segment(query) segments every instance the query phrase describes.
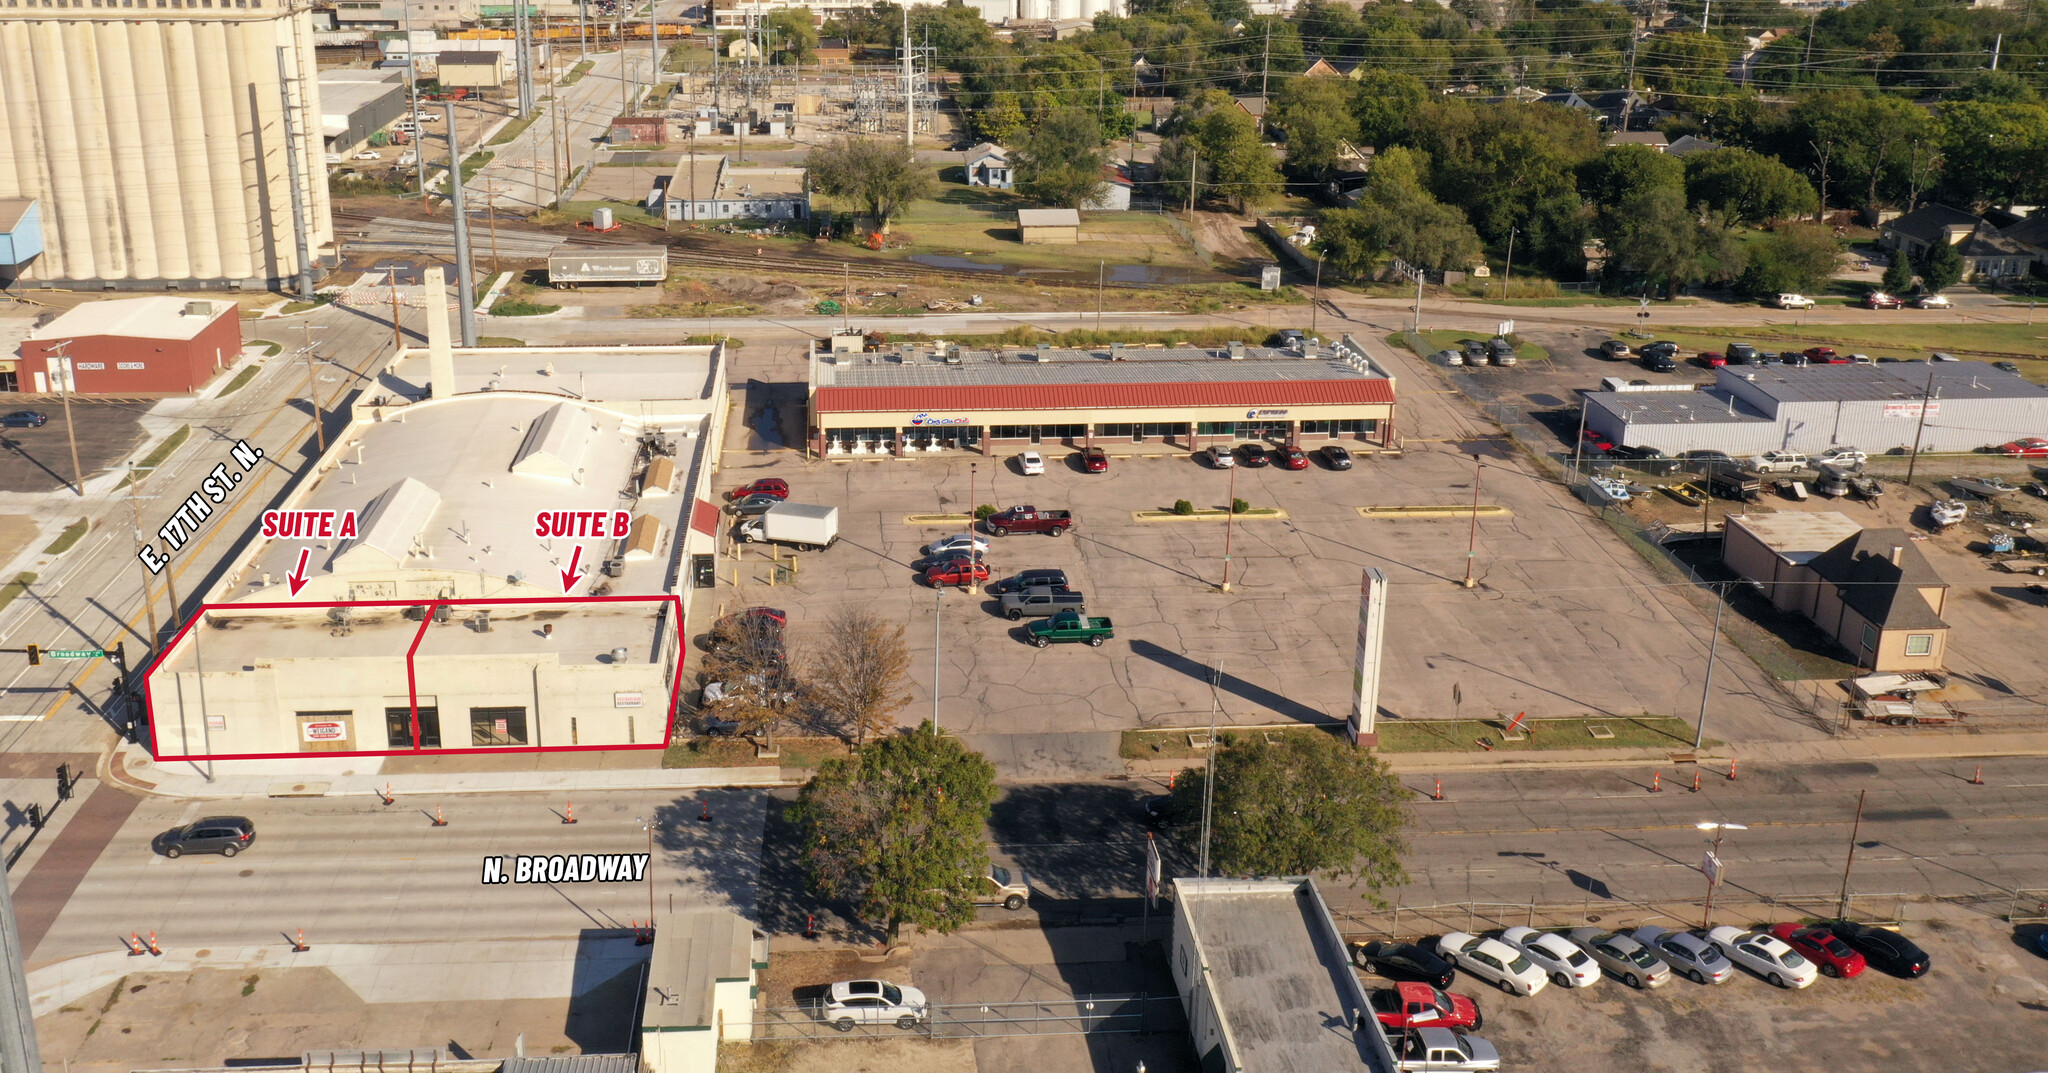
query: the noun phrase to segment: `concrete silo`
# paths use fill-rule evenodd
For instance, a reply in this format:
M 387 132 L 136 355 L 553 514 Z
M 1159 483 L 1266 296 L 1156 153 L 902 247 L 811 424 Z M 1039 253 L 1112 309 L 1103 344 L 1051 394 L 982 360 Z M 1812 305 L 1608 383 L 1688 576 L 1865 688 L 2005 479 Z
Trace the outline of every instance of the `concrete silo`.
M 167 0 L 145 8 L 142 0 L 92 0 L 92 7 L 16 7 L 17 0 L 0 0 L 0 161 L 0 198 L 33 198 L 40 202 L 46 251 L 23 271 L 23 283 L 97 287 L 270 287 L 296 274 L 297 264 L 277 49 L 284 48 L 292 79 L 297 148 L 310 247 L 316 252 L 333 242 L 310 18 L 305 7 L 277 6 L 277 0 Z

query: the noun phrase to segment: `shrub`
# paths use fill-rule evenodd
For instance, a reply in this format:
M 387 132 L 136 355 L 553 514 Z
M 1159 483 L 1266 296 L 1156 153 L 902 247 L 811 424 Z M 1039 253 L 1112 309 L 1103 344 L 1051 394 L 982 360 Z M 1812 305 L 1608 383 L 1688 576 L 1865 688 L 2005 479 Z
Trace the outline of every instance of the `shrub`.
M 1172 509 L 1174 514 L 1184 516 L 1190 516 L 1194 514 L 1195 510 L 1194 506 L 1191 501 L 1184 499 L 1179 499 L 1174 504 Z
M 984 520 L 993 515 L 1000 512 L 994 504 L 983 504 L 975 508 L 974 517 L 978 520 Z
M 1238 498 L 1232 500 L 1231 509 L 1231 513 L 1235 514 L 1239 513 L 1243 513 L 1251 509 L 1249 504 L 1245 499 Z

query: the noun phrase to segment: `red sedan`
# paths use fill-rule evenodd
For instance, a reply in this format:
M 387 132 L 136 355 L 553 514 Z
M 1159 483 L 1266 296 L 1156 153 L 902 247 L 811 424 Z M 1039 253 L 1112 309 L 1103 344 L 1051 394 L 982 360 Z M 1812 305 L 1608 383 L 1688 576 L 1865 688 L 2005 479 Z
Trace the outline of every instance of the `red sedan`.
M 1771 928 L 1771 934 L 1785 942 L 1797 952 L 1813 962 L 1824 975 L 1842 978 L 1851 978 L 1866 970 L 1866 960 L 1862 954 L 1854 951 L 1824 927 L 1803 926 L 1791 923 L 1778 923 Z
M 926 582 L 935 587 L 942 585 L 964 585 L 987 580 L 990 575 L 990 568 L 986 562 L 979 560 L 958 559 L 927 568 L 925 575 Z
M 1307 456 L 1298 446 L 1290 444 L 1275 450 L 1276 460 L 1283 468 L 1291 470 L 1303 470 L 1308 468 L 1309 464 Z
M 1883 292 L 1873 291 L 1867 295 L 1864 301 L 1865 307 L 1869 309 L 1900 309 L 1904 303 L 1899 299 Z
M 1821 346 L 1816 346 L 1807 349 L 1804 353 L 1812 364 L 1830 364 L 1840 361 L 1835 350 L 1831 347 Z
M 1699 355 L 1699 361 L 1705 366 L 1711 368 L 1718 368 L 1726 366 L 1728 362 L 1724 354 L 1717 352 L 1704 352 Z
M 1086 447 L 1082 454 L 1082 464 L 1086 472 L 1093 473 L 1105 473 L 1109 467 L 1109 460 L 1105 450 L 1100 447 Z
M 1582 432 L 1581 441 L 1583 446 L 1588 449 L 1596 451 L 1607 451 L 1614 446 L 1613 442 L 1602 433 L 1591 429 L 1587 429 Z
M 737 501 L 756 494 L 771 495 L 784 499 L 790 495 L 790 487 L 785 480 L 778 478 L 763 478 L 741 486 L 727 494 L 727 499 Z
M 2048 457 L 2048 440 L 2040 437 L 2028 437 L 2002 445 L 1998 450 L 2009 457 L 2040 458 Z

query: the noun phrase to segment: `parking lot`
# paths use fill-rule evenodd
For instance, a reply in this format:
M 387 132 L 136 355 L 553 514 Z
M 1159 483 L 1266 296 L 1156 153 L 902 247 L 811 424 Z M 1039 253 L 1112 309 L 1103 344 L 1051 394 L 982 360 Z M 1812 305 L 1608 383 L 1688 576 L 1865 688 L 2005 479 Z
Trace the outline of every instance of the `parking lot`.
M 2048 1040 L 2048 962 L 2031 949 L 2032 927 L 2018 932 L 1994 917 L 1950 909 L 1936 919 L 1906 924 L 1905 934 L 1931 955 L 1933 970 L 1918 980 L 1897 979 L 1872 969 L 1850 980 L 1823 978 L 1804 990 L 1779 990 L 1743 968 L 1721 985 L 1703 986 L 1678 977 L 1657 990 L 1638 992 L 1611 978 L 1584 990 L 1546 989 L 1532 998 L 1510 998 L 1462 973 L 1451 990 L 1473 996 L 1485 1016 L 1480 1035 L 1497 1045 L 1504 1070 L 1568 1068 L 1586 1073 L 1638 1073 L 1777 1068 L 1836 1069 L 1931 1069 L 2009 1071 L 2035 1068 Z
M 1383 718 L 1676 714 L 1696 711 L 1709 627 L 1705 615 L 1552 481 L 1531 475 L 1503 443 L 1432 437 L 1431 411 L 1417 406 L 1405 420 L 1410 449 L 1404 456 L 1361 456 L 1355 470 L 1214 469 L 1185 457 L 1113 458 L 1107 474 L 1086 475 L 1052 444 L 1044 477 L 1021 477 L 1011 455 L 805 463 L 797 453 L 754 454 L 719 476 L 721 489 L 770 475 L 790 481 L 793 500 L 839 506 L 841 542 L 823 553 L 803 553 L 789 587 L 720 597 L 787 607 L 798 637 L 841 605 L 867 606 L 906 624 L 919 696 L 901 714 L 907 723 L 928 717 L 934 608 L 940 615 L 940 721 L 956 733 L 1020 738 L 1013 756 L 984 744 L 1011 775 L 1085 771 L 1072 736 L 1150 726 L 1197 726 L 1210 719 L 1212 674 L 1219 723 L 1245 725 L 1324 721 L 1348 714 L 1361 569 L 1377 565 L 1392 583 L 1381 708 Z M 1116 638 L 1098 650 L 1073 644 L 1035 650 L 989 595 L 934 594 L 911 569 L 926 542 L 961 527 L 910 525 L 910 515 L 964 511 L 971 500 L 1072 510 L 1080 521 L 1069 535 L 996 538 L 987 556 L 997 578 L 1030 567 L 1061 567 L 1088 598 L 1088 613 L 1115 621 Z M 1716 679 L 1728 689 L 1716 713 L 1723 734 L 1758 738 L 1810 733 L 1756 669 L 1724 648 Z M 1480 521 L 1472 567 L 1476 588 L 1465 589 L 1470 518 L 1366 519 L 1364 506 L 1470 504 L 1476 471 L 1483 471 L 1479 499 L 1511 513 Z M 1224 506 L 1234 496 L 1285 516 L 1242 520 L 1139 521 L 1133 513 L 1188 499 L 1199 507 Z M 766 578 L 766 563 L 739 567 L 742 578 Z M 1220 592 L 1228 546 L 1231 592 Z
M 68 488 L 73 477 L 63 406 L 56 397 L 38 397 L 18 407 L 6 407 L 7 412 L 22 409 L 44 414 L 48 421 L 39 427 L 16 427 L 0 429 L 0 492 L 46 492 Z M 138 419 L 156 402 L 152 399 L 74 399 L 70 407 L 79 464 L 87 480 L 106 467 L 131 452 L 143 438 Z

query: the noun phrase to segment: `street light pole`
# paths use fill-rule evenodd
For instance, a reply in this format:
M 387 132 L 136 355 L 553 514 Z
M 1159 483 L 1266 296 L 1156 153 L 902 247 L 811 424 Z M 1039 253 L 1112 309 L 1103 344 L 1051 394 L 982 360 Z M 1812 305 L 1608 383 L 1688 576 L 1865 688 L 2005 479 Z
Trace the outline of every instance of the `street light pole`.
M 1320 277 L 1323 266 L 1324 256 L 1319 253 L 1316 264 L 1314 300 L 1312 301 L 1310 335 L 1316 335 L 1317 318 L 1320 304 Z
M 1475 587 L 1476 545 L 1481 486 L 1483 478 L 1483 462 L 1475 454 L 1475 472 L 1474 495 L 1468 541 L 1467 571 L 1463 583 L 1463 587 L 1470 589 Z
M 1716 582 L 1717 606 L 1706 670 L 1703 680 L 1702 693 L 1696 728 L 1695 752 L 1702 748 L 1708 700 L 1716 658 L 1722 613 L 1726 603 L 1724 585 Z
M 647 868 L 649 907 L 648 927 L 651 932 L 654 926 L 653 917 L 655 913 L 655 893 L 653 859 L 653 835 L 656 825 L 655 821 L 650 817 L 636 817 L 637 822 L 642 825 L 647 834 L 647 839 L 649 863 Z
M 1722 868 L 1719 852 L 1725 830 L 1747 830 L 1746 825 L 1706 821 L 1695 824 L 1697 829 L 1715 831 L 1706 872 L 1708 886 L 1703 919 L 1702 930 L 1710 929 L 1714 898 Z
M 82 473 L 76 449 L 75 435 L 69 403 L 73 372 L 72 360 L 64 351 L 73 343 L 71 339 L 49 344 L 48 349 L 55 354 L 57 361 L 56 373 L 65 420 L 66 432 L 74 474 L 74 489 L 79 496 L 83 497 Z
M 1230 569 L 1236 498 L 1234 494 L 1235 477 L 1238 467 L 1234 464 L 1230 469 L 1229 491 L 1228 495 L 1229 501 L 1226 505 L 1226 541 L 1223 558 L 1223 575 L 1220 591 L 1226 593 L 1230 592 Z
M 1859 790 L 1859 797 L 1845 864 L 1837 914 L 1837 918 L 1848 918 L 1850 873 L 1854 859 L 1867 790 Z
M 934 583 L 935 599 L 934 632 L 934 659 L 931 689 L 932 703 L 932 714 L 931 721 L 934 735 L 938 735 L 940 726 L 939 697 L 941 617 L 944 588 L 943 583 Z M 972 570 L 971 561 L 968 569 Z

